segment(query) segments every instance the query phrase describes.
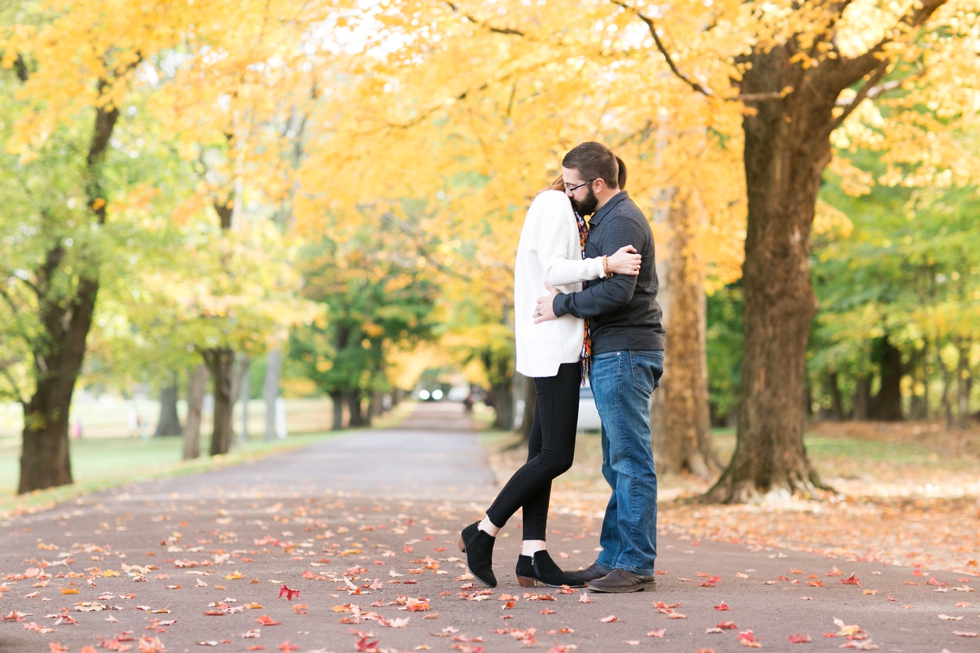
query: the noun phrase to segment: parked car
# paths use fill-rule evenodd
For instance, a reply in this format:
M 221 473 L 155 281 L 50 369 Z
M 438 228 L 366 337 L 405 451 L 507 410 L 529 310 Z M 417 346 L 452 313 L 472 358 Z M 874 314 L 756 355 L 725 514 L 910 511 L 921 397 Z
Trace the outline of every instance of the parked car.
M 594 397 L 591 387 L 587 385 L 580 388 L 579 411 L 577 426 L 577 431 L 599 431 L 601 426 L 601 421 L 595 404 Z

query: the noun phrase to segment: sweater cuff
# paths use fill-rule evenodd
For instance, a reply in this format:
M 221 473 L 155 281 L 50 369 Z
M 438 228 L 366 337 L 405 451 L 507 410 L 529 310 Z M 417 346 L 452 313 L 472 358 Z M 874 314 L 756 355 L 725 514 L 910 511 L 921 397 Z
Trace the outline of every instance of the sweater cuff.
M 570 296 L 569 294 L 560 293 L 553 299 L 553 311 L 557 318 L 569 313 L 567 306 Z

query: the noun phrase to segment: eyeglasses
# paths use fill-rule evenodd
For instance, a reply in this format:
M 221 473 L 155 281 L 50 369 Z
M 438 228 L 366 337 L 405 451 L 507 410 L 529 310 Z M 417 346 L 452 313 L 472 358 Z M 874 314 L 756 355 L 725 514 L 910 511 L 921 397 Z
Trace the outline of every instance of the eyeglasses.
M 572 193 L 576 190 L 582 187 L 590 184 L 595 181 L 594 179 L 589 181 L 584 182 L 575 186 L 566 186 L 565 191 L 567 193 Z

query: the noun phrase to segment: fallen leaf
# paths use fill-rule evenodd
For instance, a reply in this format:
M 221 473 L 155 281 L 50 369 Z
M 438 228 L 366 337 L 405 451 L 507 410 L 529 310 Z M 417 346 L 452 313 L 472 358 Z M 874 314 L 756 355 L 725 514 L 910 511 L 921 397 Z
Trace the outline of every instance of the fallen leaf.
M 276 626 L 281 624 L 278 622 L 266 615 L 263 615 L 256 619 L 256 622 L 261 624 L 265 626 Z
M 648 632 L 647 635 L 648 637 L 661 638 L 665 637 L 666 629 L 662 629 L 658 630 L 653 630 Z
M 79 590 L 76 588 L 61 587 L 63 588 L 60 588 L 63 595 L 78 594 L 79 594 Z
M 856 625 L 847 625 L 841 620 L 836 617 L 833 621 L 836 626 L 840 629 L 836 636 L 842 636 L 854 635 L 860 631 L 860 627 Z
M 280 588 L 278 598 L 283 598 L 284 594 L 287 600 L 291 601 L 294 597 L 299 599 L 300 590 L 296 590 L 288 588 L 284 583 Z
M 799 634 L 794 635 L 789 635 L 788 639 L 789 643 L 799 644 L 802 643 L 811 643 L 811 638 L 809 635 Z
M 854 585 L 861 586 L 860 581 L 853 572 L 849 577 L 845 579 L 841 579 L 841 583 L 844 584 Z
M 582 592 L 580 596 L 579 601 L 581 603 L 591 603 L 592 601 L 589 597 L 587 593 L 588 592 Z
M 762 645 L 755 638 L 752 630 L 739 632 L 738 638 L 740 643 L 744 646 L 756 648 L 761 648 Z
M 737 629 L 737 625 L 734 622 L 725 620 L 715 625 L 716 627 L 724 630 L 726 629 L 731 630 Z
M 951 616 L 943 614 L 938 615 L 938 616 L 940 620 L 957 621 L 961 620 L 964 618 L 961 616 Z
M 969 638 L 976 638 L 980 637 L 980 633 L 974 632 L 953 631 L 953 635 L 958 636 Z
M 720 611 L 729 611 L 730 609 L 727 603 L 723 602 L 719 605 L 714 606 L 714 609 Z
M 619 619 L 615 615 L 611 615 L 600 619 L 600 622 L 605 623 L 611 623 L 616 621 Z

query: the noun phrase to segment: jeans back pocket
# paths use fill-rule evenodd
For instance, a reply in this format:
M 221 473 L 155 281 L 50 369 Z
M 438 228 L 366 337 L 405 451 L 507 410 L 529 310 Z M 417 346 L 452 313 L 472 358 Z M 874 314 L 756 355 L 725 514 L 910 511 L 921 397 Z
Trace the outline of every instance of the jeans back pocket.
M 648 394 L 652 393 L 659 386 L 663 373 L 663 351 L 630 351 L 630 357 L 634 387 Z

